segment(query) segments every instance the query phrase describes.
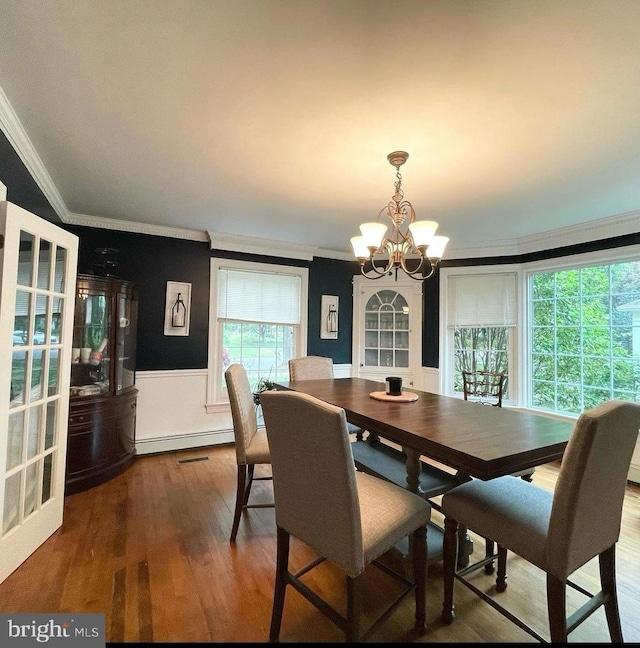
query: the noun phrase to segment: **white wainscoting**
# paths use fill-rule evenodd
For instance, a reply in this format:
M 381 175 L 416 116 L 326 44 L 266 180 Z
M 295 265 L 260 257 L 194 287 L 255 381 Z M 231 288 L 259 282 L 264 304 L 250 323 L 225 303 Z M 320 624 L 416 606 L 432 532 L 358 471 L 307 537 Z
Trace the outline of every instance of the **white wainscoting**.
M 139 391 L 138 398 L 136 428 L 136 454 L 142 454 L 192 448 L 233 442 L 232 418 L 228 406 L 221 405 L 215 408 L 215 412 L 207 413 L 205 406 L 207 390 L 207 370 L 136 371 L 136 385 Z M 422 367 L 422 385 L 416 388 L 433 393 L 440 393 L 439 378 L 439 368 Z M 629 474 L 629 481 L 640 483 L 640 439 L 636 446 Z M 351 376 L 352 364 L 335 364 L 334 377 L 339 378 Z
M 234 442 L 231 413 L 228 405 L 216 408 L 216 412 L 208 414 L 205 408 L 207 389 L 207 369 L 195 370 L 147 371 L 136 371 L 136 386 L 139 390 L 137 406 L 136 427 L 136 454 L 143 454 Z
M 417 388 L 430 393 L 440 394 L 440 372 L 438 368 L 428 367 L 422 367 L 422 387 Z

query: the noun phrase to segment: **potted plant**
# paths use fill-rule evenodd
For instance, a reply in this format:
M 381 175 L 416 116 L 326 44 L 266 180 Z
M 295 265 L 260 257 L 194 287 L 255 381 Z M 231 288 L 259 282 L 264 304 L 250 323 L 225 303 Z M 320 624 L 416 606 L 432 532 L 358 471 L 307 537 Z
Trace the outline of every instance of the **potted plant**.
M 260 396 L 261 392 L 269 390 L 276 390 L 276 383 L 267 378 L 261 378 L 258 382 L 255 389 L 253 393 L 253 399 L 256 406 L 260 406 Z

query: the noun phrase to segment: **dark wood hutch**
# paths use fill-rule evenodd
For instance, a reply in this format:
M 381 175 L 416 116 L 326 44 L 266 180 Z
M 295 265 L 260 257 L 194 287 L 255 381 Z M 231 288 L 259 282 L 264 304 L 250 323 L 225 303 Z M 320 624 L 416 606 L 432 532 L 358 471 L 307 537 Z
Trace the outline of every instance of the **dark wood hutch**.
M 73 494 L 107 481 L 127 469 L 135 458 L 135 431 L 137 391 L 135 387 L 136 343 L 138 312 L 138 287 L 130 282 L 116 278 L 78 274 L 76 292 L 70 390 L 69 421 L 65 494 Z

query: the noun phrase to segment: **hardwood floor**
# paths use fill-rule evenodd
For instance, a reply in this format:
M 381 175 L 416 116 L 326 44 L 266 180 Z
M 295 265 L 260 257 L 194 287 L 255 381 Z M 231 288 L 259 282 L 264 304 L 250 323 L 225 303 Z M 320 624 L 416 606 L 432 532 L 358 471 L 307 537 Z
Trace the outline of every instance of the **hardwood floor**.
M 273 509 L 252 509 L 244 513 L 235 545 L 229 542 L 236 483 L 235 452 L 233 446 L 219 446 L 137 458 L 129 471 L 104 484 L 66 498 L 64 525 L 22 565 L 0 585 L 0 612 L 100 612 L 105 614 L 107 642 L 263 642 L 268 640 L 274 577 L 276 545 Z M 455 592 L 457 619 L 448 627 L 439 621 L 442 597 L 440 564 L 430 567 L 427 594 L 427 633 L 419 640 L 427 642 L 531 642 L 535 641 L 458 583 Z M 618 545 L 618 590 L 623 633 L 626 642 L 640 642 L 640 486 L 629 484 L 626 493 L 621 536 Z M 510 553 L 508 565 L 508 591 L 498 595 L 502 602 L 547 638 L 545 574 Z M 343 642 L 343 634 L 294 590 L 288 587 L 281 636 L 282 642 Z M 344 585 L 341 575 L 326 562 L 305 576 L 308 584 L 339 607 L 344 604 Z M 405 641 L 413 620 L 413 600 L 409 596 L 372 637 L 371 641 Z M 378 613 L 395 593 L 395 581 L 372 566 L 367 571 L 365 607 Z M 570 642 L 609 642 L 603 609 L 599 610 L 570 636 Z M 597 563 L 592 561 L 578 571 L 573 580 L 593 591 L 599 585 Z M 556 464 L 537 468 L 533 483 L 553 489 L 558 469 Z M 292 541 L 292 567 L 301 566 L 314 555 L 300 542 Z M 272 497 L 271 482 L 255 482 L 252 500 L 268 502 Z M 493 577 L 478 573 L 475 583 L 487 591 L 495 590 Z M 568 611 L 585 601 L 582 594 L 569 592 Z M 474 558 L 482 553 L 485 544 L 474 535 Z

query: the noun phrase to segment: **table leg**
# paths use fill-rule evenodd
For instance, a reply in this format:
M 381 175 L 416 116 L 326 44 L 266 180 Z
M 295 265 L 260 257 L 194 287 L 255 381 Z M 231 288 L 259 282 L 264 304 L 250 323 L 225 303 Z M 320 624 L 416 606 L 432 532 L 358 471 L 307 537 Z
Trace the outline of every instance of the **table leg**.
M 402 448 L 406 456 L 406 468 L 407 474 L 406 478 L 407 484 L 407 489 L 412 492 L 422 495 L 423 492 L 420 486 L 421 465 L 420 460 L 420 455 L 413 450 L 405 447 Z

